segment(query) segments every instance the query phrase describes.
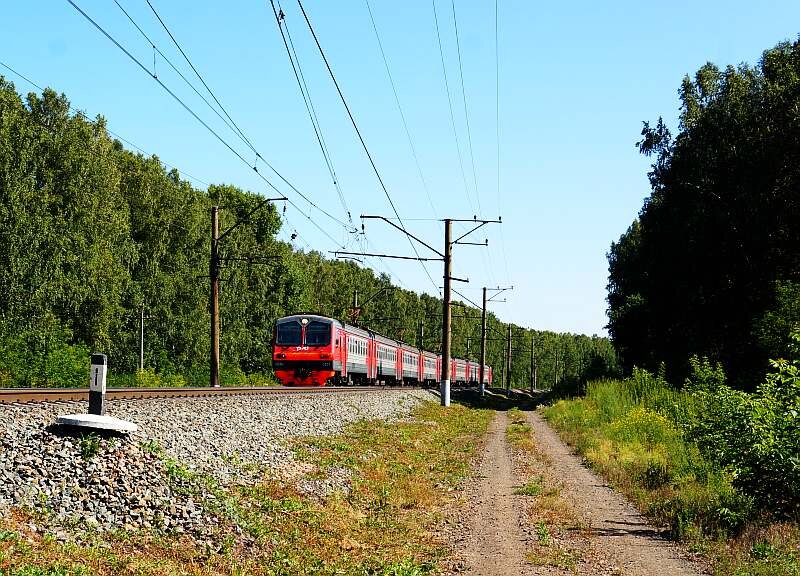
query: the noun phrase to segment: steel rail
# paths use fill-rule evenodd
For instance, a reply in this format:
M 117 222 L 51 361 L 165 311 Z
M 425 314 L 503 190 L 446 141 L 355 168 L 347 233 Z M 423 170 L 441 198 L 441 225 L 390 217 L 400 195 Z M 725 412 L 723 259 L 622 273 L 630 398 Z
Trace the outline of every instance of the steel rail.
M 408 390 L 413 387 L 381 386 L 352 386 L 296 387 L 275 386 L 271 387 L 242 387 L 150 388 L 107 388 L 106 398 L 110 400 L 127 399 L 202 397 L 269 394 L 278 395 L 333 393 L 387 390 Z M 88 400 L 89 388 L 1 388 L 0 393 L 0 404 L 36 403 L 41 402 L 64 402 Z

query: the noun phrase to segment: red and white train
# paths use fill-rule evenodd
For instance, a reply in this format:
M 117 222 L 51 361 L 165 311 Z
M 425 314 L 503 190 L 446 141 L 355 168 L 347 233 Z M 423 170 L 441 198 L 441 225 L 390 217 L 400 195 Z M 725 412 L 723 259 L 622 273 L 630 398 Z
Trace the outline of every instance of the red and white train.
M 377 383 L 434 385 L 440 381 L 442 360 L 440 355 L 383 336 L 372 331 L 347 324 L 335 319 L 313 314 L 298 314 L 277 319 L 273 343 L 273 367 L 275 375 L 283 385 L 322 386 L 329 384 L 372 384 Z M 478 384 L 480 371 L 478 363 L 460 359 L 451 359 L 451 382 L 455 384 Z M 489 387 L 492 382 L 492 369 L 487 365 L 484 370 L 484 382 Z

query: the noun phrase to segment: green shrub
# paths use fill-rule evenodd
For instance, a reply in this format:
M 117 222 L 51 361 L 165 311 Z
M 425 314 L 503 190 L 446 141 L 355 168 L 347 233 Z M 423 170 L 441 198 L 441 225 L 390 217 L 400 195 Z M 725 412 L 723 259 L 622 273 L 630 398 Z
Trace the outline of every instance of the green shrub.
M 800 361 L 772 360 L 772 371 L 752 395 L 729 388 L 719 374 L 709 375 L 708 364 L 693 359 L 695 373 L 688 388 L 696 404 L 696 416 L 687 423 L 687 434 L 707 455 L 729 469 L 733 475 L 733 482 L 745 493 L 754 497 L 760 505 L 782 516 L 800 518 Z M 800 346 L 800 333 L 795 332 L 792 336 Z

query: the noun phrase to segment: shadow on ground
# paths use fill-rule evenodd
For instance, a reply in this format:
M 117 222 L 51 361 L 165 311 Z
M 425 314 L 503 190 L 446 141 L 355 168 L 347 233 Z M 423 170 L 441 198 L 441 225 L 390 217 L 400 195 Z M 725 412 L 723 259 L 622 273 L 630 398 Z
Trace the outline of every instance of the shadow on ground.
M 482 397 L 477 388 L 452 388 L 451 393 L 451 401 L 472 408 L 506 411 L 512 408 L 517 408 L 521 410 L 533 410 L 539 405 L 546 401 L 546 394 L 542 392 L 533 394 L 527 391 L 516 389 L 507 390 L 503 388 L 495 388 L 487 389 Z M 434 391 L 434 395 L 439 397 L 438 391 Z

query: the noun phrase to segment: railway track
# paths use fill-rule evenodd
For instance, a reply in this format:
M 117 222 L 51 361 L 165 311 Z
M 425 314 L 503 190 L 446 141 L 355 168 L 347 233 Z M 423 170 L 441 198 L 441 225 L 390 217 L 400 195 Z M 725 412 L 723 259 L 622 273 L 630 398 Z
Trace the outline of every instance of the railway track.
M 107 388 L 106 398 L 110 400 L 119 399 L 169 398 L 245 395 L 275 395 L 340 393 L 345 392 L 388 390 L 406 390 L 410 387 L 383 386 L 292 387 L 275 386 L 271 387 L 226 387 L 214 388 L 210 387 L 184 388 Z M 15 388 L 0 389 L 0 404 L 15 404 L 22 403 L 79 401 L 88 399 L 88 388 L 29 388 L 25 389 Z

